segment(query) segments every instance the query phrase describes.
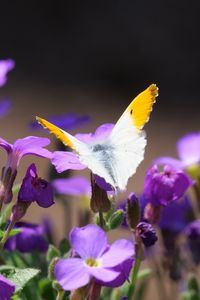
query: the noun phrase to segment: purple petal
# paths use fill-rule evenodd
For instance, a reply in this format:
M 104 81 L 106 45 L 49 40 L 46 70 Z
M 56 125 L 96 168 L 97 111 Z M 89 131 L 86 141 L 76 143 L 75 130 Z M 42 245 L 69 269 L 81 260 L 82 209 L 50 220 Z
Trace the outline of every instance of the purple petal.
M 83 260 L 78 258 L 71 258 L 67 259 L 61 259 L 56 263 L 54 271 L 55 278 L 64 290 L 74 290 L 84 286 L 88 284 L 90 280 L 90 276 L 86 266 Z
M 105 179 L 97 175 L 94 175 L 95 180 L 99 187 L 104 190 L 107 191 L 112 192 L 113 190 L 112 186 L 105 181 Z
M 111 268 L 115 271 L 119 272 L 119 275 L 113 280 L 108 282 L 103 279 L 102 281 L 97 281 L 97 283 L 103 286 L 111 287 L 114 288 L 122 286 L 126 280 L 127 281 L 129 279 L 129 275 L 133 265 L 134 260 L 132 259 L 128 259 L 121 264 L 113 268 Z
M 192 207 L 190 201 L 188 197 L 184 197 L 183 199 L 180 199 L 180 201 L 176 201 L 169 203 L 169 205 L 165 207 L 163 207 L 160 221 L 159 222 L 159 227 L 162 229 L 166 229 L 170 231 L 178 233 L 182 231 L 186 226 L 189 222 L 189 216 L 192 216 Z
M 4 117 L 9 111 L 11 106 L 11 102 L 9 98 L 8 100 L 7 98 L 3 100 L 0 102 L 0 118 Z
M 24 156 L 25 155 L 34 155 L 51 159 L 52 155 L 52 153 L 46 149 L 44 149 L 42 148 L 48 145 L 49 145 L 50 141 L 48 138 L 44 138 L 33 136 L 29 136 L 24 138 L 16 140 L 16 141 L 13 145 L 13 150 L 17 153 L 19 153 L 19 156 L 20 158 Z
M 70 236 L 70 240 L 74 249 L 83 259 L 92 258 L 98 258 L 105 251 L 107 244 L 107 238 L 105 233 L 101 228 L 94 224 L 90 224 L 86 226 L 78 228 L 78 227 L 75 228 L 71 231 Z
M 0 60 L 0 87 L 4 86 L 7 80 L 7 73 L 12 70 L 15 66 L 15 62 L 11 59 L 6 59 L 8 60 Z
M 50 207 L 50 206 L 54 204 L 53 198 L 54 198 L 52 185 L 46 181 L 47 180 L 42 179 L 37 176 L 36 166 L 33 164 L 29 166 L 29 167 L 24 178 L 18 194 L 18 199 L 19 201 L 28 202 L 32 202 L 37 201 L 38 205 L 44 208 Z
M 9 143 L 5 140 L 1 138 L 0 139 L 0 147 L 4 148 L 7 152 L 7 153 L 11 153 L 13 150 L 13 145 Z
M 52 163 L 55 167 L 58 173 L 60 173 L 66 170 L 70 170 L 68 169 L 75 170 L 82 170 L 86 168 L 86 166 L 81 163 L 78 158 L 74 153 L 65 151 L 54 151 L 51 160 Z
M 174 168 L 168 165 L 164 165 L 162 172 L 159 172 L 157 165 L 153 165 L 147 172 L 145 177 L 144 192 L 143 191 L 144 198 L 150 202 L 155 205 L 161 205 L 166 206 L 170 202 L 176 200 L 182 196 L 186 192 L 187 188 L 193 184 L 193 182 L 182 170 Z
M 48 248 L 48 243 L 46 239 L 45 238 L 45 234 L 43 226 L 25 222 L 17 222 L 15 228 L 19 228 L 21 231 L 20 233 L 14 236 L 9 238 L 5 245 L 5 248 L 10 251 L 15 251 L 17 250 L 23 253 L 29 253 L 33 251 L 46 252 Z
M 184 167 L 183 162 L 177 159 L 170 157 L 160 157 L 156 159 L 155 159 L 153 163 L 155 164 L 162 165 L 168 165 L 173 167 L 177 169 L 182 169 Z
M 3 300 L 9 300 L 11 296 L 12 296 L 15 291 L 16 286 L 10 281 L 6 278 L 0 274 L 0 299 Z
M 130 241 L 123 239 L 121 240 L 119 240 L 113 243 L 110 248 L 101 258 L 103 267 L 113 267 L 122 263 L 126 260 L 132 258 L 135 252 L 134 250 L 133 243 Z
M 188 177 L 185 173 L 181 172 L 178 172 L 178 175 L 174 185 L 174 190 L 175 200 L 180 198 L 184 194 L 187 189 L 195 183 L 195 181 L 194 181 Z
M 84 177 L 71 177 L 73 178 L 61 179 L 57 179 L 53 181 L 53 186 L 58 194 L 65 194 L 74 196 L 78 196 L 87 195 L 91 193 L 91 185 L 89 181 Z
M 83 142 L 88 143 L 100 141 L 105 139 L 111 132 L 114 126 L 114 124 L 109 123 L 101 125 L 97 128 L 94 134 L 93 133 L 81 134 L 76 134 L 75 137 Z
M 200 162 L 200 132 L 195 132 L 197 133 L 191 133 L 186 135 L 178 141 L 177 146 L 177 151 L 180 158 L 184 163 L 185 166 L 190 166 L 188 165 L 196 164 Z
M 99 280 L 104 280 L 104 282 L 109 282 L 115 279 L 119 276 L 120 273 L 119 272 L 112 269 L 108 269 L 100 267 L 87 267 L 90 274 L 92 276 Z

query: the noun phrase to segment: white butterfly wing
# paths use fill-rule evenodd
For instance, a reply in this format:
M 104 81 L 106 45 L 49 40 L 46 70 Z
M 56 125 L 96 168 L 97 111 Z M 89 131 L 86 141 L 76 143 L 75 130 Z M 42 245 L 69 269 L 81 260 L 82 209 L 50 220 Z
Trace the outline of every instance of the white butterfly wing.
M 155 98 L 158 94 L 158 88 L 153 84 L 137 96 L 131 103 L 119 119 L 108 138 L 101 143 L 89 144 L 85 144 L 63 130 L 43 119 L 37 118 L 38 122 L 44 127 L 49 129 L 51 133 L 55 134 L 64 144 L 72 148 L 76 152 L 79 157 L 81 162 L 85 164 L 93 173 L 102 177 L 116 189 L 123 190 L 125 189 L 129 178 L 135 173 L 138 166 L 144 157 L 144 151 L 146 144 L 145 134 L 141 130 L 146 122 L 148 121 L 149 117 Z
M 138 166 L 144 158 L 144 152 L 146 144 L 145 132 L 136 130 L 133 126 L 132 121 L 128 114 L 124 114 L 122 119 L 121 117 L 119 122 L 118 122 L 111 133 L 109 138 L 109 142 L 113 147 L 113 170 L 114 174 L 113 175 L 115 179 L 115 188 L 121 190 L 125 190 L 128 180 L 131 176 L 135 173 Z

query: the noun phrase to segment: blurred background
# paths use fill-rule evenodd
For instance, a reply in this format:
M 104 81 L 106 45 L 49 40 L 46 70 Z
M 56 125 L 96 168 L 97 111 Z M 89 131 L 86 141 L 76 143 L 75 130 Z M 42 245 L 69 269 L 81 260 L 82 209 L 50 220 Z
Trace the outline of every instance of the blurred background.
M 50 136 L 47 132 L 32 131 L 27 124 L 37 115 L 47 118 L 52 115 L 58 115 L 69 112 L 74 112 L 79 115 L 86 114 L 92 116 L 92 122 L 82 128 L 78 128 L 75 132 L 91 132 L 99 125 L 108 122 L 115 122 L 132 99 L 151 83 L 156 83 L 160 91 L 160 95 L 155 105 L 149 122 L 146 127 L 148 142 L 144 161 L 138 169 L 137 173 L 129 182 L 127 194 L 131 191 L 140 192 L 142 188 L 146 170 L 157 156 L 166 155 L 176 156 L 176 140 L 187 132 L 199 130 L 200 108 L 199 94 L 200 46 L 199 38 L 200 34 L 199 18 L 200 2 L 196 1 L 189 4 L 187 0 L 177 1 L 121 1 L 117 0 L 103 1 L 38 1 L 1 1 L 0 10 L 0 59 L 13 58 L 16 63 L 16 68 L 10 73 L 8 82 L 4 88 L 0 89 L 0 100 L 7 96 L 12 100 L 12 109 L 8 116 L 1 120 L 0 136 L 11 142 L 20 137 L 31 135 Z M 46 210 L 33 205 L 26 218 L 38 222 L 46 215 L 50 215 L 55 229 L 57 240 L 64 235 L 62 220 L 67 217 L 63 214 L 62 205 L 57 204 Z M 47 177 L 49 162 L 43 159 L 29 158 L 23 159 L 17 181 L 22 178 L 29 163 L 36 161 L 40 176 Z M 0 164 L 4 165 L 5 155 L 1 149 Z M 55 139 L 51 137 L 52 143 L 49 149 L 55 149 Z M 126 195 L 120 195 L 121 199 Z

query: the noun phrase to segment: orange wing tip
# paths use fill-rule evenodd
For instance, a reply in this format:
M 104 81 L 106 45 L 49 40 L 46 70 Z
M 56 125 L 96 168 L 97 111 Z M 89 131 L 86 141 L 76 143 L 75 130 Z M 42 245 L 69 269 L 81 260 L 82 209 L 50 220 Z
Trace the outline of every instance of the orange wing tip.
M 36 117 L 36 121 L 41 125 L 44 127 L 45 127 L 45 120 L 37 116 Z
M 155 84 L 151 84 L 151 85 L 138 95 L 131 103 L 128 108 L 128 110 L 130 113 L 134 123 L 134 124 L 138 130 L 142 129 L 146 122 L 148 122 L 150 113 L 151 113 L 153 105 L 155 102 L 158 95 L 158 88 Z
M 42 125 L 45 129 L 47 129 L 59 139 L 67 146 L 68 146 L 73 149 L 75 149 L 75 147 L 71 140 L 70 139 L 67 135 L 67 133 L 64 133 L 63 130 L 49 122 L 44 119 L 41 118 L 36 116 L 36 119 L 38 123 Z
M 152 93 L 150 94 L 154 97 L 157 97 L 158 95 L 158 90 L 159 90 L 157 86 L 155 85 L 157 84 L 151 84 L 148 88 L 148 90 Z

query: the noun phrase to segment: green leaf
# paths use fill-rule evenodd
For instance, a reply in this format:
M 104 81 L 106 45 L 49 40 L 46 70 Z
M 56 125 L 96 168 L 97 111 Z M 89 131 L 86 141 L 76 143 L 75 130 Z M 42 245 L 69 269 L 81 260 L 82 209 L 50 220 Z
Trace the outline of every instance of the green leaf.
M 198 282 L 194 275 L 190 275 L 189 279 L 188 280 L 188 290 L 191 291 L 189 290 L 194 290 L 198 295 L 199 291 L 199 287 Z
M 15 267 L 11 265 L 1 265 L 0 268 L 0 273 L 8 272 L 8 271 L 16 269 L 15 268 Z
M 9 234 L 9 238 L 10 237 L 14 236 L 21 232 L 21 229 L 12 229 Z M 4 230 L 0 230 L 0 241 L 2 239 L 5 232 Z
M 122 209 L 118 209 L 120 210 L 115 211 L 112 216 L 111 216 L 109 221 L 109 225 L 111 229 L 115 229 L 119 227 L 123 221 L 124 217 L 124 211 Z
M 17 228 L 16 229 L 12 229 L 9 234 L 9 238 L 10 237 L 14 236 L 20 233 L 21 231 L 21 229 Z
M 60 253 L 59 249 L 58 249 L 53 245 L 49 245 L 48 250 L 46 255 L 47 259 L 47 261 L 51 261 L 52 259 L 56 257 L 60 257 L 61 254 Z
M 27 268 L 25 269 L 13 269 L 10 273 L 7 278 L 16 285 L 16 292 L 17 292 L 23 289 L 28 282 L 33 278 L 39 274 L 40 270 L 31 268 Z
M 60 252 L 61 256 L 65 256 L 63 255 L 67 254 L 71 247 L 69 241 L 66 239 L 62 239 L 64 240 L 61 240 L 59 247 Z

